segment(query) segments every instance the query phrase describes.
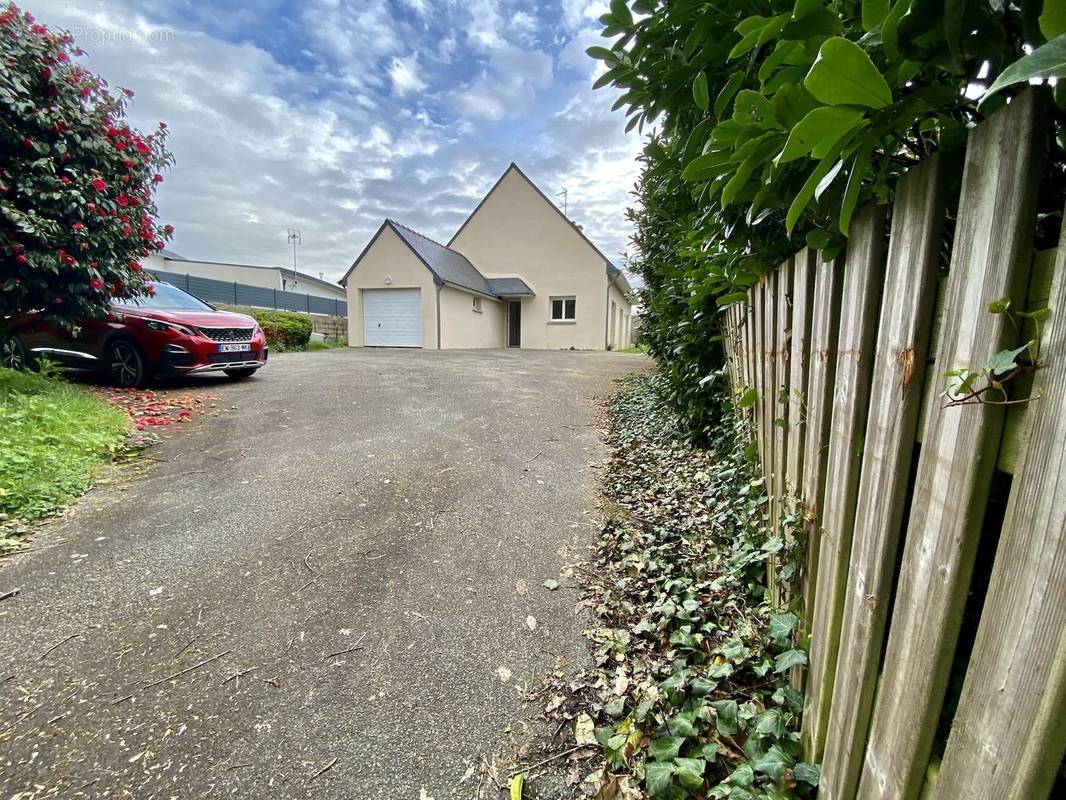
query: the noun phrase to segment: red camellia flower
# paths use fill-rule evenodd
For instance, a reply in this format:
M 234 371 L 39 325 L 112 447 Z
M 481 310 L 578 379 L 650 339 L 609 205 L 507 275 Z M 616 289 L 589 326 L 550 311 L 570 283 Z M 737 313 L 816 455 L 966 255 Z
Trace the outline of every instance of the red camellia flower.
M 22 143 L 26 148 L 31 149 L 34 147 L 33 141 L 28 138 L 23 138 Z
M 99 191 L 103 191 L 107 188 L 107 184 L 104 180 L 100 178 L 95 178 L 90 184 L 95 190 Z
M 130 269 L 135 273 L 139 273 L 142 271 L 142 267 L 140 263 L 133 261 L 132 260 L 129 264 Z
M 132 229 L 130 225 L 127 224 L 122 226 L 122 229 L 125 236 L 129 237 L 132 233 Z
M 147 284 L 145 288 L 146 291 L 149 296 L 154 296 L 156 293 L 155 287 L 151 284 Z
M 22 265 L 28 264 L 28 260 L 26 256 L 22 254 L 20 254 L 15 257 L 16 262 Z
M 150 149 L 142 140 L 137 140 L 135 143 L 135 147 L 138 152 L 144 154 L 150 153 Z
M 164 179 L 162 175 L 157 173 L 157 174 L 153 175 L 153 179 L 152 177 L 153 182 L 157 184 L 162 183 Z
M 70 177 L 65 175 L 60 178 L 61 182 L 65 185 L 69 185 L 71 182 Z
M 80 222 L 76 222 L 71 226 L 72 230 L 77 231 L 84 230 L 86 226 Z
M 122 207 L 125 207 L 129 205 L 129 198 L 125 195 L 119 195 L 116 199 L 117 204 Z
M 90 279 L 89 284 L 92 289 L 96 291 L 100 291 L 103 286 L 103 282 L 99 277 L 94 277 Z

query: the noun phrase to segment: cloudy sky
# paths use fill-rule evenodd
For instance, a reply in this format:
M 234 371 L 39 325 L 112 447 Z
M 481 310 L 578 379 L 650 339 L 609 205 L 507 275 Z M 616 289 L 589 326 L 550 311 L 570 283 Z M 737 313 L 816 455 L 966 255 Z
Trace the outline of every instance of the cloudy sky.
M 596 18 L 607 9 L 603 0 L 316 0 L 238 4 L 224 0 L 24 0 L 20 4 L 46 24 L 69 29 L 88 54 L 83 63 L 113 84 L 136 91 L 131 117 L 136 127 L 153 128 L 159 120 L 167 122 L 177 162 L 158 194 L 162 219 L 177 227 L 171 248 L 187 257 L 258 264 L 291 263 L 285 229 L 301 228 L 300 269 L 334 279 L 341 276 L 386 215 L 445 242 L 513 159 L 551 196 L 567 188 L 570 214 L 610 258 L 616 258 L 627 246 L 629 231 L 624 215 L 636 175 L 637 136 L 623 134 L 623 114 L 610 111 L 613 90 L 591 91 L 599 67 L 583 51 L 599 39 Z

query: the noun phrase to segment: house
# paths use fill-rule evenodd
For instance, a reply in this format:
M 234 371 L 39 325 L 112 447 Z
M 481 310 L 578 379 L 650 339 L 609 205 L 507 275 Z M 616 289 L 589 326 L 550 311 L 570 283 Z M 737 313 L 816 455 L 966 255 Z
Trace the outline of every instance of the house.
M 231 282 L 268 289 L 274 289 L 340 301 L 346 301 L 346 290 L 331 281 L 293 270 L 289 268 L 208 261 L 200 261 L 188 259 L 168 249 L 164 250 L 144 260 L 143 266 L 151 272 L 162 272 Z
M 513 162 L 446 245 L 387 218 L 340 282 L 347 289 L 350 346 L 420 347 L 427 349 L 485 348 L 574 349 L 600 350 L 629 346 L 632 290 L 625 276 Z

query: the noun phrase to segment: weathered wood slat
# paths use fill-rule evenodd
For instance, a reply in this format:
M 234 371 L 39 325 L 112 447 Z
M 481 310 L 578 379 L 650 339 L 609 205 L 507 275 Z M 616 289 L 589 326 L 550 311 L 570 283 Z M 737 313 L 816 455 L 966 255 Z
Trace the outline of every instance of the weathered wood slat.
M 752 288 L 753 328 L 752 332 L 754 361 L 753 367 L 754 385 L 758 393 L 758 398 L 753 407 L 755 416 L 754 427 L 757 446 L 758 461 L 762 475 L 766 476 L 766 451 L 765 428 L 766 418 L 765 399 L 766 391 L 764 366 L 765 362 L 764 329 L 763 321 L 764 303 L 763 283 L 761 282 Z
M 764 304 L 763 323 L 764 369 L 764 384 L 766 388 L 764 403 L 765 417 L 763 434 L 766 453 L 766 462 L 764 466 L 764 474 L 770 499 L 770 523 L 774 524 L 776 512 L 775 461 L 774 422 L 776 407 L 776 344 L 775 340 L 777 311 L 776 298 L 777 276 L 775 271 L 763 283 Z
M 808 619 L 812 610 L 816 580 L 819 542 L 818 533 L 822 510 L 829 427 L 832 405 L 832 389 L 836 364 L 836 342 L 839 323 L 842 259 L 826 262 L 818 260 L 816 267 L 808 377 L 802 494 L 803 512 L 806 522 L 808 540 L 803 603 L 804 617 Z
M 795 257 L 793 271 L 792 314 L 789 363 L 788 436 L 785 478 L 785 488 L 793 497 L 801 495 L 804 458 L 806 403 L 810 357 L 810 341 L 813 310 L 814 277 L 816 266 L 816 253 L 806 248 Z
M 1029 414 L 1031 433 L 1010 494 L 988 590 L 962 692 L 935 791 L 936 800 L 968 800 L 977 796 L 1004 800 L 1043 800 L 1048 797 L 1066 747 L 1066 274 L 1066 229 L 1063 225 L 1050 304 L 1052 315 L 1045 325 L 1041 368 L 1035 376 Z
M 785 481 L 788 439 L 787 421 L 788 417 L 788 396 L 790 388 L 790 333 L 792 321 L 793 261 L 791 258 L 780 266 L 777 276 L 775 335 L 776 347 L 775 357 L 776 361 L 774 448 L 775 446 L 775 484 L 778 501 L 778 524 L 787 510 L 784 506 L 784 498 L 787 492 Z
M 844 604 L 819 793 L 824 800 L 843 800 L 853 797 L 857 786 L 878 672 L 915 440 L 915 431 L 921 403 L 944 211 L 939 156 L 901 179 L 895 198 L 886 269 L 886 281 L 878 329 L 860 481 L 853 528 L 855 532 L 844 594 Z
M 857 797 L 914 800 L 921 786 L 945 692 L 1003 423 L 1003 407 L 984 404 L 948 408 L 934 405 L 927 421 L 907 530 L 901 574 L 891 620 L 889 640 Z M 941 334 L 937 350 L 938 370 L 975 367 L 1016 340 L 1016 333 L 1003 315 L 989 314 L 988 304 L 1004 296 L 1016 304 L 1024 298 L 1026 267 L 1031 256 L 1036 197 L 1046 130 L 1036 94 L 1029 90 L 970 133 Z
M 865 430 L 877 323 L 884 280 L 884 206 L 872 206 L 861 210 L 852 223 L 849 239 L 843 284 L 824 499 L 820 525 L 820 548 L 814 611 L 811 618 L 812 640 L 803 722 L 806 757 L 821 761 L 835 672 L 840 620 L 843 608 L 843 591 L 851 550 L 855 507 L 862 460 L 862 441 Z

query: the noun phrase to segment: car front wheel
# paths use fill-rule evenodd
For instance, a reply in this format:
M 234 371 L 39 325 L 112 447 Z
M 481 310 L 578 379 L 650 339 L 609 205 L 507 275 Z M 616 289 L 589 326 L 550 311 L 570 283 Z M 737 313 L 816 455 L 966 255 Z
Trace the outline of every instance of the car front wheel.
M 230 378 L 236 380 L 246 379 L 254 375 L 258 368 L 240 368 L 236 369 L 227 369 L 223 372 Z
M 138 347 L 130 341 L 118 340 L 108 345 L 106 352 L 106 368 L 112 385 L 122 388 L 142 388 L 148 381 L 149 375 L 145 360 Z
M 26 349 L 21 340 L 17 335 L 12 333 L 5 336 L 0 343 L 0 365 L 11 369 L 22 370 L 26 368 L 29 362 Z

